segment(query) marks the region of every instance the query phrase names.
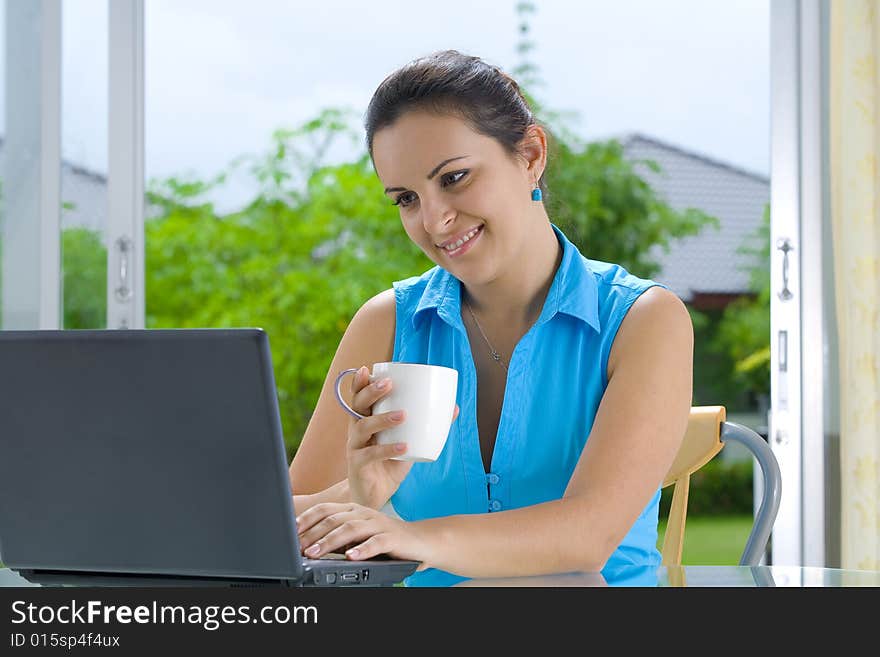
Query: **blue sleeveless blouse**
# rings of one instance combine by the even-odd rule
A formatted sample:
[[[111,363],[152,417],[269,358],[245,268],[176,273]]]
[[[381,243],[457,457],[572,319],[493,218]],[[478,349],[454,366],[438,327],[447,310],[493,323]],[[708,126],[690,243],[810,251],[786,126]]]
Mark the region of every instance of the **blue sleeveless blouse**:
[[[607,382],[607,364],[612,343],[625,314],[641,293],[658,283],[633,276],[618,265],[588,260],[556,225],[552,226],[564,252],[538,320],[520,340],[510,358],[503,404],[489,473],[485,472],[480,449],[476,410],[477,378],[467,333],[461,319],[460,281],[438,266],[418,276],[393,283],[396,301],[396,322],[393,361],[443,365],[459,371],[457,399],[461,411],[451,428],[444,450],[434,463],[415,463],[389,502],[394,512],[407,521],[459,514],[491,513],[561,499],[588,437]],[[631,564],[649,566],[661,564],[656,544],[660,492],[659,488],[605,566],[610,570]],[[448,586],[466,578],[436,569],[426,569],[405,579],[406,586]]]

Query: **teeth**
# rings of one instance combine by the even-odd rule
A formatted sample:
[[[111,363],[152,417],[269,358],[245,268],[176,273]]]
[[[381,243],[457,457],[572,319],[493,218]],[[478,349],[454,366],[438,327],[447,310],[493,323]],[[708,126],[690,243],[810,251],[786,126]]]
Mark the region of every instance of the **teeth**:
[[[473,238],[477,233],[481,227],[477,227],[458,240],[454,243],[444,247],[447,251],[451,251],[455,250],[460,247],[466,242]]]

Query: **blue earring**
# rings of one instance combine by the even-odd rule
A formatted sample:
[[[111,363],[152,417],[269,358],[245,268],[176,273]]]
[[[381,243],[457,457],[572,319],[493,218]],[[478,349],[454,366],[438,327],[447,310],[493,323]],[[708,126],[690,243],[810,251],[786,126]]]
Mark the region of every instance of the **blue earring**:
[[[542,201],[542,190],[537,185],[532,191],[531,196],[532,200],[538,202]]]

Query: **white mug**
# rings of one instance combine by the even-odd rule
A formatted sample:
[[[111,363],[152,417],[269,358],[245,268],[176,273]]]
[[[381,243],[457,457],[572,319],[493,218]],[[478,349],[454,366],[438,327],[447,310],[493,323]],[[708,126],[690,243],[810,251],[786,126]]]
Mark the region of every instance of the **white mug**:
[[[396,460],[422,462],[436,461],[442,451],[449,433],[455,408],[458,378],[457,370],[443,366],[396,362],[374,363],[370,378],[371,382],[388,377],[392,382],[391,391],[375,403],[372,408],[374,415],[397,410],[405,410],[405,418],[402,424],[376,433],[377,444],[383,445],[402,442],[407,444],[407,450],[402,456],[390,457]],[[335,381],[335,390],[337,399],[344,409],[354,417],[360,419],[364,417],[349,406],[340,394],[340,384],[345,376],[357,372],[358,367],[341,372]]]

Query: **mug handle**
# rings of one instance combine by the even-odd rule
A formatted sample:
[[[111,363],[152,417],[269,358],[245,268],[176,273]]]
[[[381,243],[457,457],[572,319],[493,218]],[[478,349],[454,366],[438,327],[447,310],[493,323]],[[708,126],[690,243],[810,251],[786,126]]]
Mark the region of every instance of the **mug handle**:
[[[350,374],[357,372],[360,368],[349,368],[340,373],[336,379],[334,388],[337,400],[344,410],[356,419],[364,419],[365,416],[360,414],[351,408],[342,397],[340,391],[340,385],[344,377]]]

